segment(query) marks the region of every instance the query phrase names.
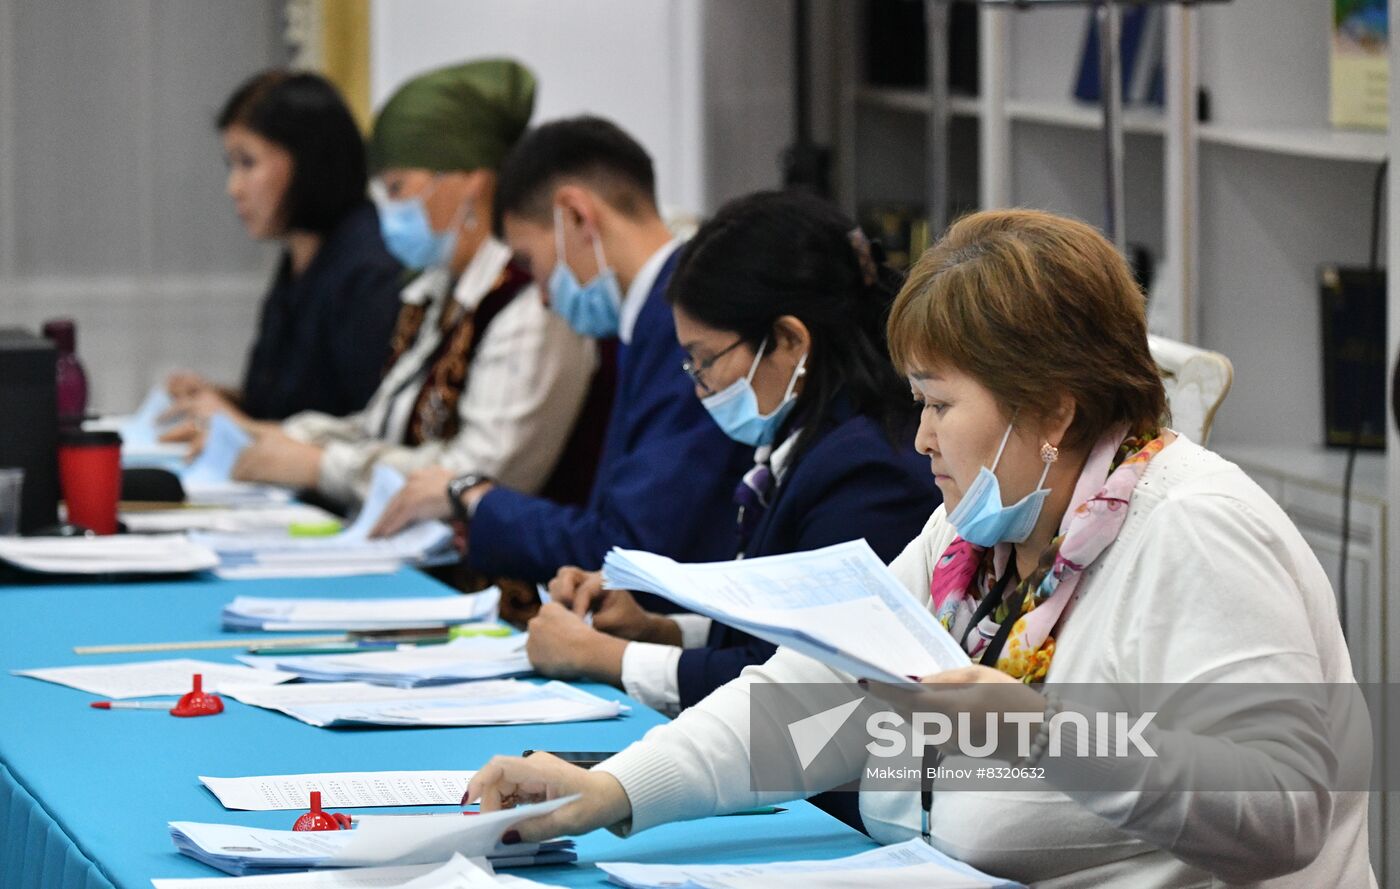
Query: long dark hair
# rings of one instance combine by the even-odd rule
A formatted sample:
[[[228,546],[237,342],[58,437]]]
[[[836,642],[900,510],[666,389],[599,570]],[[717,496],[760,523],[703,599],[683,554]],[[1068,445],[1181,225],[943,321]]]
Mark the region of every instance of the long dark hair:
[[[332,84],[316,74],[273,69],[260,73],[241,85],[229,98],[215,120],[220,132],[237,124],[285,149],[293,157],[292,176],[280,211],[286,228],[325,234],[335,228],[348,213],[367,202],[367,164],[364,140],[344,100]]]
[[[902,282],[902,275],[872,258],[853,222],[829,202],[802,192],[760,192],[729,202],[698,230],[679,260],[667,292],[668,300],[708,327],[735,333],[755,348],[773,332],[778,317],[792,315],[808,327],[812,340],[805,381],[788,424],[802,428],[793,450],[794,462],[826,431],[835,399],[844,398],[853,410],[879,421],[895,446],[907,439],[917,415],[906,385],[889,360],[884,332],[889,308]]]

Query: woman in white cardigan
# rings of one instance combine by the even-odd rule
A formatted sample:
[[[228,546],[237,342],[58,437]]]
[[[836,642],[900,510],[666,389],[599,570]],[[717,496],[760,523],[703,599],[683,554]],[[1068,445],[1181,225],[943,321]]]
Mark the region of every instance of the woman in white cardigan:
[[[1164,427],[1165,395],[1147,348],[1143,297],[1119,255],[1093,228],[1032,211],[992,211],[963,218],[916,264],[890,315],[890,352],[924,410],[915,444],[928,457],[945,502],[891,568],[967,650],[974,666],[924,678],[924,703],[935,708],[941,686],[973,684],[986,707],[1055,712],[1055,688],[1073,684],[1348,684],[1354,681],[1330,586],[1313,554],[1280,509],[1240,469]],[[1085,792],[1087,772],[1137,767],[1095,757],[1058,759],[1035,791],[933,790],[927,833],[939,849],[988,872],[1044,887],[1375,886],[1368,858],[1367,795],[1355,788],[1337,791],[1335,755],[1335,733],[1320,709],[1292,706],[1282,686],[1277,696],[1255,694],[1247,733],[1217,718],[1182,737],[1153,736],[1159,755],[1140,788],[1167,775],[1190,775],[1190,787],[1166,794],[1131,789]],[[774,656],[590,772],[545,755],[495,758],[475,776],[467,795],[488,809],[578,792],[582,798],[518,828],[526,841],[606,827],[625,834],[670,821],[709,816],[798,795],[750,789],[750,689],[759,684],[833,683],[858,679],[782,648]],[[862,792],[860,809],[871,836],[885,843],[907,840],[922,829],[919,793]],[[793,761],[791,785],[815,793],[867,775],[866,740],[836,737],[839,755],[824,754],[805,772]],[[1273,790],[1208,790],[1212,772],[1262,789],[1273,776],[1293,777]],[[1299,763],[1334,765],[1321,777]]]

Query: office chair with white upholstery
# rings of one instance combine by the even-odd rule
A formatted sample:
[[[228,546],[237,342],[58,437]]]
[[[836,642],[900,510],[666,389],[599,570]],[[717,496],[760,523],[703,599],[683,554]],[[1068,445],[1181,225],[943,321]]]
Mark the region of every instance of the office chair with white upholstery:
[[[1149,334],[1149,347],[1153,358],[1161,371],[1172,416],[1172,427],[1198,444],[1206,444],[1216,412],[1228,393],[1233,380],[1233,365],[1223,354]]]

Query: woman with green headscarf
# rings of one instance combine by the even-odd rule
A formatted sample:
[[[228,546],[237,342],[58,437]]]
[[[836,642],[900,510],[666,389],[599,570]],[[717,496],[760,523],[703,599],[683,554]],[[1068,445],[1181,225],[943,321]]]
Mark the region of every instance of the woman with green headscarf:
[[[476,473],[528,490],[540,490],[555,466],[586,397],[596,361],[593,346],[544,305],[537,288],[491,231],[496,169],[526,126],[533,107],[535,79],[525,67],[511,60],[481,60],[430,71],[405,83],[378,112],[369,148],[384,243],[405,265],[423,270],[404,290],[388,372],[364,411],[343,418],[307,411],[277,425],[249,424],[256,436],[235,467],[234,478],[312,489],[333,501],[351,506],[364,497],[375,464],[384,463],[405,473],[431,466],[440,474],[439,492],[451,477]]]

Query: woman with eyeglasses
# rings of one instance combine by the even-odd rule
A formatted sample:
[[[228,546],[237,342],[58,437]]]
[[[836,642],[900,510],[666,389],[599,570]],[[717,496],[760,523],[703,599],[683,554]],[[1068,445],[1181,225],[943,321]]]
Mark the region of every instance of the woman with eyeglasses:
[[[678,340],[690,358],[684,366],[715,422],[733,439],[755,447],[755,463],[737,489],[737,554],[748,557],[796,553],[863,537],[883,560],[890,561],[919,530],[942,499],[924,461],[910,445],[917,417],[905,386],[888,361],[883,327],[901,276],[873,259],[869,243],[838,210],[818,198],[794,193],[760,193],[728,203],[687,245],[669,289]],[[771,644],[694,615],[662,615],[645,612],[626,591],[602,591],[599,575],[565,567],[550,585],[552,600],[530,624],[529,655],[539,672],[558,677],[582,677],[614,683],[654,708],[673,713],[690,706],[776,650]],[[593,611],[591,628],[581,617]]]

